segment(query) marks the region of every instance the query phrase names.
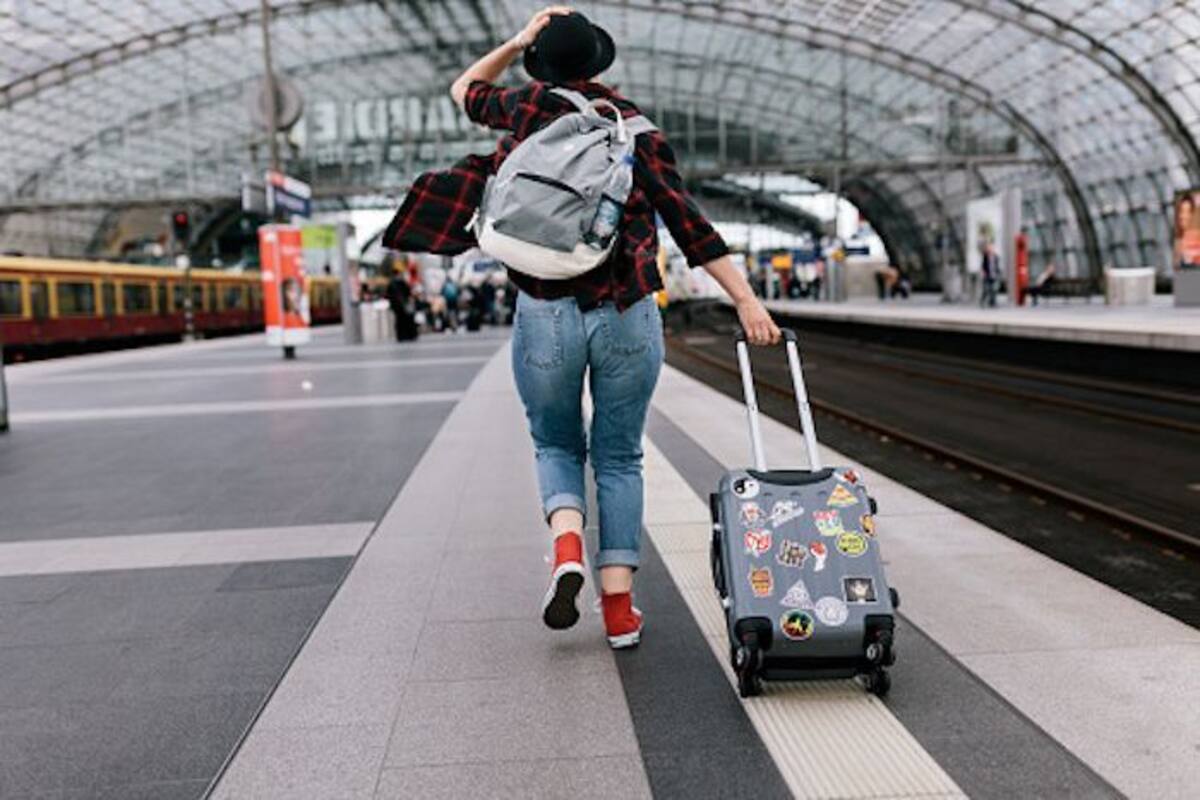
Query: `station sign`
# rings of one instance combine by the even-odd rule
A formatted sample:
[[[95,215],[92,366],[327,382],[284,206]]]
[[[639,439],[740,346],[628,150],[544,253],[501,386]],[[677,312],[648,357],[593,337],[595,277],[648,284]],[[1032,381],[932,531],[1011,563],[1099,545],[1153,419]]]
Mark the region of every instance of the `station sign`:
[[[259,229],[261,272],[263,284],[263,310],[268,345],[285,347],[306,344],[311,340],[309,288],[303,265],[303,251],[302,232],[299,227],[286,225],[266,225]]]
[[[266,202],[268,215],[273,216],[277,213],[287,214],[292,216],[311,217],[312,190],[309,184],[273,170],[267,170],[265,174]]]

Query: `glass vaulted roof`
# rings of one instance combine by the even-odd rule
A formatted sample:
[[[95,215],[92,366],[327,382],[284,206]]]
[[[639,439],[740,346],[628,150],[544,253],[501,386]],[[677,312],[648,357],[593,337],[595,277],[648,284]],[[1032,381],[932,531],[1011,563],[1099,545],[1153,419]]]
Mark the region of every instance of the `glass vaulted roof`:
[[[761,170],[797,172],[841,191],[857,204],[883,235],[894,258],[930,270],[942,257],[961,261],[965,200],[1009,187],[1020,187],[1034,262],[1054,260],[1077,274],[1117,265],[1167,265],[1169,207],[1174,192],[1200,183],[1200,3],[1171,0],[611,0],[577,5],[617,39],[619,59],[604,78],[634,99],[666,130],[694,182]],[[184,202],[207,208],[236,202],[242,173],[260,174],[267,162],[266,136],[249,113],[264,71],[260,0],[0,0],[0,246],[13,250],[33,227],[81,253],[121,208]],[[541,3],[515,0],[275,0],[269,3],[274,70],[303,98],[304,112],[281,150],[286,170],[313,183],[319,196],[349,202],[394,197],[417,172],[490,147],[494,135],[470,124],[449,102],[445,89],[462,66],[515,31]]]

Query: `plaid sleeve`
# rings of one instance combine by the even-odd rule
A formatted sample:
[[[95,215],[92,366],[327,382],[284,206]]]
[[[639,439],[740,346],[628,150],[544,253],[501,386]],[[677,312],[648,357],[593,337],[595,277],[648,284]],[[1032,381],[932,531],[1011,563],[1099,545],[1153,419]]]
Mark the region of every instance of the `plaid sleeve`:
[[[723,239],[704,216],[695,201],[686,191],[676,166],[673,150],[661,133],[638,136],[635,176],[691,266],[699,266],[727,254],[729,250]]]
[[[503,88],[482,80],[475,80],[469,84],[464,101],[464,109],[467,115],[472,121],[494,129],[512,130],[515,122],[515,113],[520,103],[525,87],[515,89]]]

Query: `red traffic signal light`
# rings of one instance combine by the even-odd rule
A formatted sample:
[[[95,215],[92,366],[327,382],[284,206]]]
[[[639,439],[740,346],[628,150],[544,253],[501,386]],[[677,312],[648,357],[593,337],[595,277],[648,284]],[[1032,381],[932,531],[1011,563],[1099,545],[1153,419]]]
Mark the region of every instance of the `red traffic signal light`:
[[[171,219],[174,238],[181,245],[185,245],[189,242],[190,224],[190,217],[187,211],[181,211],[173,212]]]

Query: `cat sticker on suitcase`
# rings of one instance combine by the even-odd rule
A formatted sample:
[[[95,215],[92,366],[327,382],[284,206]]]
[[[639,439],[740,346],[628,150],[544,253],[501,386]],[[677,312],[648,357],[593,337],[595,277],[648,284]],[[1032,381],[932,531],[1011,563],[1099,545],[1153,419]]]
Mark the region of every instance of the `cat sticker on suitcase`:
[[[727,471],[710,499],[713,527],[711,562],[714,580],[725,612],[730,640],[730,655],[743,698],[761,693],[763,680],[807,680],[857,677],[870,692],[883,696],[891,684],[885,668],[893,664],[894,614],[900,598],[886,582],[876,531],[875,504],[858,474],[850,468],[822,467],[794,331],[782,332],[809,460],[808,469],[767,470],[745,334],[739,329],[734,340],[747,407],[754,467]]]

